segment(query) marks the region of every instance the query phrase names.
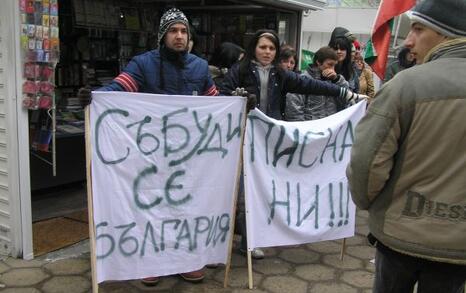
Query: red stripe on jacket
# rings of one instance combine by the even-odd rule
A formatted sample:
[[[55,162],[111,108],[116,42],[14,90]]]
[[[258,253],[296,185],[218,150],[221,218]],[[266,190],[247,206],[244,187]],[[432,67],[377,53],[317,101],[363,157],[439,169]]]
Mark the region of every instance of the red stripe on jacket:
[[[136,81],[128,74],[124,72],[123,72],[115,78],[115,81],[119,83],[126,91],[131,92],[136,92],[138,91],[138,87]]]
[[[204,93],[204,96],[216,96],[220,93],[219,92],[216,87],[217,86],[213,85]]]

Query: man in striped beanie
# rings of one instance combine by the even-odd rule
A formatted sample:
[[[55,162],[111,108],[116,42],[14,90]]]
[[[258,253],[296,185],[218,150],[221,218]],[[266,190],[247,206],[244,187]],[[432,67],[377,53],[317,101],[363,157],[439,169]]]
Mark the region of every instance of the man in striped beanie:
[[[134,57],[118,76],[109,84],[102,87],[98,91],[115,91],[136,92],[171,95],[196,95],[211,96],[218,95],[218,91],[209,73],[207,61],[196,56],[188,53],[189,27],[188,20],[182,11],[172,8],[165,12],[161,18],[158,35],[159,49],[149,51]],[[201,270],[179,274],[184,280],[191,282],[201,282],[204,278],[204,272],[202,268]],[[91,93],[90,88],[80,88],[78,96],[89,101],[91,100]],[[141,279],[146,286],[154,286],[160,281],[158,276]]]
[[[182,11],[176,8],[171,8],[165,12],[161,18],[158,35],[158,42],[159,48],[133,57],[132,59],[119,75],[109,84],[99,89],[106,91],[120,91],[175,95],[200,95],[207,96],[218,95],[218,91],[209,74],[207,62],[203,59],[188,53],[189,29],[189,25],[188,20]]]
[[[417,292],[430,292],[457,293],[464,292],[466,276],[466,189],[465,185],[466,171],[466,85],[465,81],[466,65],[466,0],[423,0],[411,11],[411,29],[404,43],[415,56],[418,65],[401,71],[382,87],[376,95],[365,116],[356,127],[353,147],[347,174],[353,200],[360,209],[369,211],[370,241],[376,245],[375,279],[373,292],[413,292],[414,284],[418,284]]]
[[[189,40],[189,30],[190,28],[188,20],[182,11],[176,8],[171,8],[162,15],[160,22],[158,36],[158,42],[157,42],[159,46],[163,45],[163,41],[164,37],[171,27],[175,24],[181,24],[180,28],[187,32],[186,47]],[[187,50],[187,46],[186,48],[180,48],[180,50]]]
[[[419,3],[411,12],[410,16],[412,27],[410,34],[407,38],[407,47],[410,47],[411,51],[415,56],[418,64],[425,63],[424,59],[429,51],[436,45],[448,39],[466,37],[466,17],[465,13],[466,5],[466,0],[444,0],[440,1],[424,0]],[[413,43],[413,38],[417,38],[418,32],[421,30],[427,29],[429,37],[426,41],[416,42]]]

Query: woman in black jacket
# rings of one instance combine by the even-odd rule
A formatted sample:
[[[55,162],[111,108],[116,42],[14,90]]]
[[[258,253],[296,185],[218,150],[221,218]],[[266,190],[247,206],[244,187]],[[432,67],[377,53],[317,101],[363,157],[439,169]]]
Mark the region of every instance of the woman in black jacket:
[[[233,65],[226,75],[220,87],[221,93],[225,95],[231,95],[238,91],[239,88],[243,88],[250,94],[256,95],[257,101],[257,107],[268,116],[276,119],[283,120],[284,116],[285,100],[286,93],[317,94],[341,97],[350,102],[356,102],[361,97],[344,88],[322,81],[309,78],[292,71],[286,71],[279,66],[279,55],[276,50],[279,49],[279,39],[275,32],[268,30],[258,30],[251,40],[246,51],[246,55],[240,62]],[[238,200],[238,225],[242,235],[241,250],[246,251],[246,233],[244,205],[244,195],[241,193]],[[255,249],[252,253],[253,258],[262,258],[263,254],[261,250]]]
[[[303,76],[291,71],[285,71],[278,65],[279,55],[276,50],[279,49],[279,39],[275,32],[270,30],[258,30],[252,38],[247,48],[245,57],[238,63],[234,65],[225,77],[220,87],[221,93],[225,95],[230,95],[238,88],[243,88],[250,94],[255,94],[257,98],[257,107],[268,116],[276,119],[283,120],[285,107],[285,99],[286,93],[315,94],[330,96],[344,97],[348,102],[353,103],[361,98],[359,95],[353,93],[349,90],[338,86]]]

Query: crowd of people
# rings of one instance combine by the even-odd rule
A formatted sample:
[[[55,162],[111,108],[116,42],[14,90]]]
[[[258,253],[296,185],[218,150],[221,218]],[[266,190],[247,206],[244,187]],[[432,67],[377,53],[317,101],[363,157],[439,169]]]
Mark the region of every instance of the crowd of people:
[[[374,88],[373,73],[362,57],[361,46],[348,29],[336,27],[328,44],[316,51],[312,64],[298,72],[297,51],[292,47],[281,44],[278,35],[272,30],[258,30],[244,49],[237,44],[225,42],[217,48],[208,61],[188,52],[188,45],[195,35],[185,14],[176,8],[169,9],[161,18],[158,39],[159,48],[134,57],[119,76],[99,90],[137,92],[174,95],[246,95],[248,109],[257,108],[270,117],[281,120],[298,121],[320,119],[342,110],[363,98],[369,101],[368,112],[356,129],[355,140],[348,176],[354,200],[361,209],[370,209],[371,237],[377,244],[375,292],[412,292],[412,285],[417,281],[421,284],[422,266],[439,270],[438,277],[430,277],[422,286],[438,281],[447,292],[455,292],[466,278],[466,221],[460,210],[466,214],[465,189],[464,180],[466,173],[464,109],[466,89],[461,79],[465,71],[465,46],[466,26],[462,13],[466,12],[464,1],[447,0],[443,1],[424,0],[414,8],[411,31],[397,61],[389,66],[386,83],[376,95]],[[443,205],[443,211],[431,212],[433,216],[420,221],[414,216],[403,217],[403,213],[418,213],[420,209],[414,211],[403,209],[406,196]],[[244,205],[240,195],[239,211],[240,229],[242,236],[242,250],[246,249]],[[204,278],[203,270],[180,274],[186,281],[197,282]],[[444,219],[442,215],[457,206],[459,215],[455,220]],[[155,276],[141,280],[147,285],[155,285],[160,279]],[[403,74],[399,78],[394,75],[415,63],[421,64]],[[80,95],[90,96],[89,89],[81,89]],[[260,258],[264,256],[261,251],[255,251],[254,256]],[[448,89],[441,92],[443,82],[450,85]],[[453,17],[446,17],[442,11],[449,11]],[[448,139],[455,139],[453,144],[447,143]],[[426,41],[427,34],[432,40]]]

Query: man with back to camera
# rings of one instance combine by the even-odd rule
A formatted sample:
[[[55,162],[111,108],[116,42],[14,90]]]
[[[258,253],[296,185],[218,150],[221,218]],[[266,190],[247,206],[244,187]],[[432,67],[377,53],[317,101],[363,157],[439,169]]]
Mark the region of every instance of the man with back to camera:
[[[411,50],[419,65],[400,72],[378,92],[366,115],[356,127],[355,138],[347,174],[353,199],[358,207],[369,211],[370,240],[376,243],[376,268],[373,292],[412,292],[417,281],[419,293],[433,292],[456,293],[463,292],[466,278],[466,84],[464,80],[466,69],[466,0],[423,0],[411,12],[411,28],[404,45]]]

